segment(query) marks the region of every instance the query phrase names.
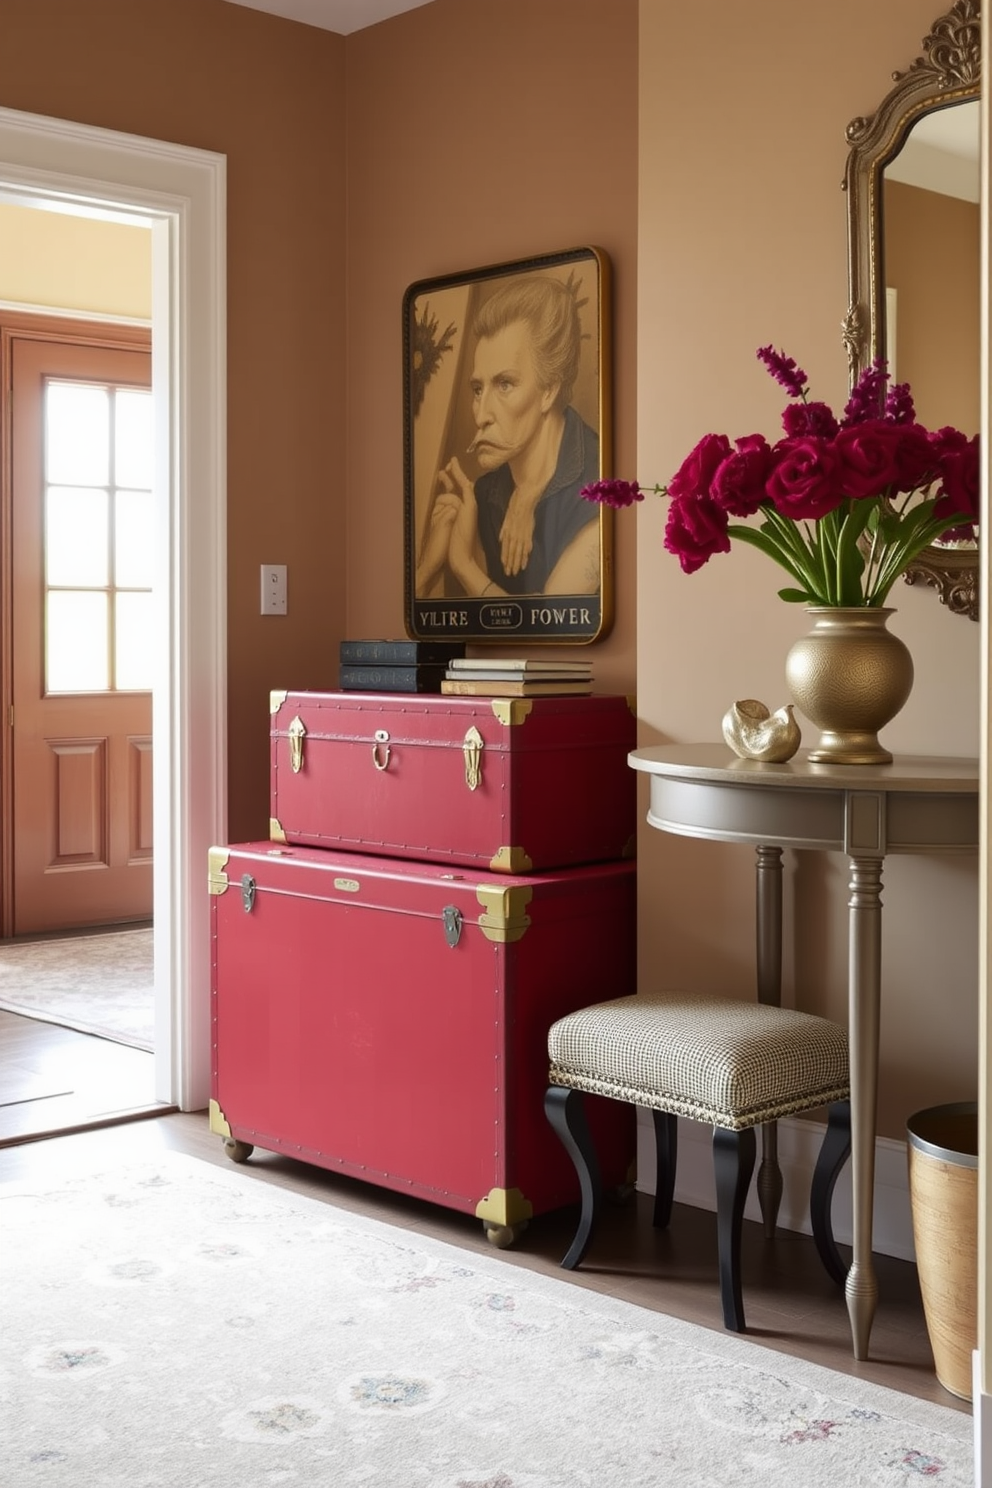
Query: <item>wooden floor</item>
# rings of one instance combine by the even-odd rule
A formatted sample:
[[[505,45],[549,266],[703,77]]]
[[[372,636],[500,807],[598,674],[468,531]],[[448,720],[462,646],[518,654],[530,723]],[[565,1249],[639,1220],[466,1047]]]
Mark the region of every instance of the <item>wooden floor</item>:
[[[0,1014],[0,1081],[16,1092],[18,1079],[26,1099],[0,1107],[0,1181],[46,1179],[148,1160],[169,1148],[226,1168],[230,1163],[220,1139],[209,1132],[205,1114],[157,1113],[151,1094],[151,1055],[7,1014]],[[941,1387],[935,1378],[914,1265],[876,1255],[880,1295],[868,1362],[853,1361],[844,1295],[825,1275],[811,1239],[785,1231],[766,1243],[759,1226],[745,1222],[743,1251],[744,1297],[749,1337],[756,1343],[956,1409],[971,1410]],[[638,1194],[631,1203],[607,1211],[581,1269],[564,1274],[558,1265],[572,1237],[576,1216],[571,1209],[536,1218],[514,1248],[497,1253],[506,1261],[717,1330],[722,1328],[717,1285],[715,1215],[679,1205],[667,1232],[652,1229],[649,1197]],[[471,1253],[495,1254],[474,1218],[317,1169],[276,1154],[256,1151],[244,1170],[259,1179],[456,1245]],[[38,1139],[40,1131],[65,1117],[74,1125],[101,1123],[92,1129]],[[36,1083],[54,1078],[66,1093],[45,1093]]]
[[[161,1112],[164,1108],[154,1100],[154,1057],[151,1053],[0,1009],[0,1146],[112,1121],[146,1111]]]

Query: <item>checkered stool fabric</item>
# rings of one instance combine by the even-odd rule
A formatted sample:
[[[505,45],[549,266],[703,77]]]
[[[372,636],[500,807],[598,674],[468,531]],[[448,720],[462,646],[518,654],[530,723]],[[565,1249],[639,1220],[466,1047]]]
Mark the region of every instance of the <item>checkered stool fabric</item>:
[[[580,1263],[589,1243],[602,1195],[596,1156],[582,1107],[584,1091],[652,1109],[659,1158],[654,1223],[665,1227],[670,1217],[675,1178],[678,1116],[713,1126],[721,1287],[725,1325],[736,1332],[745,1330],[740,1277],[740,1235],[744,1206],[755,1160],[755,1126],[806,1110],[829,1106],[827,1130],[816,1165],[811,1192],[811,1223],[818,1252],[833,1279],[843,1281],[846,1272],[832,1236],[830,1202],[836,1178],[851,1149],[847,1031],[827,1019],[757,1003],[674,994],[627,996],[577,1010],[555,1023],[548,1033],[549,1087],[545,1101],[548,1118],[571,1156],[580,1180],[582,1207],[577,1234],[561,1265],[571,1269]],[[779,1188],[766,1215],[766,1233],[773,1233]]]

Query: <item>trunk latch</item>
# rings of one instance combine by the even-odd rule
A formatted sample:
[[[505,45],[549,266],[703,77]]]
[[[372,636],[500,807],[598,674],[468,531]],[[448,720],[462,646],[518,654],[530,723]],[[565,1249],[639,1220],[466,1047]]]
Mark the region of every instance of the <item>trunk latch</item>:
[[[461,911],[455,906],[449,905],[444,907],[442,913],[446,943],[451,948],[456,947],[459,941],[462,929],[463,917]]]

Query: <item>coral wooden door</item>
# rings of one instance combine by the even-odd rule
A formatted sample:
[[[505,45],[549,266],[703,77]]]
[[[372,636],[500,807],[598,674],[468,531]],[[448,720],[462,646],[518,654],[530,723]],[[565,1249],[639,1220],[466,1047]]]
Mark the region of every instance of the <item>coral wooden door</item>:
[[[32,338],[14,340],[12,350],[12,584],[13,934],[152,917],[152,809],[151,682],[147,636],[152,617],[152,537],[150,353]]]

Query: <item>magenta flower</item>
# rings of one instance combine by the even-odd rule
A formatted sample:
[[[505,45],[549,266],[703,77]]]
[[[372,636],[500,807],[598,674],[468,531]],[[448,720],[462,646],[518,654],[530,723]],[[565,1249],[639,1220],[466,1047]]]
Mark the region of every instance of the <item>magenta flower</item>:
[[[766,482],[772,458],[772,451],[763,435],[752,435],[736,439],[736,449],[723,459],[714,472],[711,484],[712,498],[730,514],[741,517],[753,516],[767,497]]]
[[[880,418],[884,413],[888,375],[884,359],[876,359],[860,376],[845,407],[842,423],[846,426]]]
[[[845,497],[840,481],[840,461],[834,445],[829,441],[812,436],[782,441],[773,450],[774,458],[767,485],[769,499],[780,514],[794,521],[807,520],[817,521],[839,506]]]
[[[713,477],[719,465],[731,452],[730,442],[725,435],[706,434],[692,450],[668,484],[667,491],[672,498],[697,497],[708,495]]]
[[[827,403],[809,401],[806,374],[792,359],[766,345],[756,356],[793,400],[781,415],[785,436],[772,447],[761,433],[731,439],[709,432],[691,450],[667,485],[646,489],[671,498],[663,543],[690,575],[737,540],[758,548],[789,574],[791,583],[781,597],[822,606],[882,606],[893,584],[927,546],[943,536],[959,539],[972,536],[979,511],[979,442],[950,427],[931,432],[919,425],[909,385],[890,386],[884,361],[877,360],[858,378],[839,423]],[[581,491],[584,498],[617,507],[631,505],[646,493],[635,481],[599,481]],[[730,522],[731,517],[758,521]]]
[[[834,445],[841,467],[839,474],[840,486],[846,496],[858,500],[880,496],[896,486],[899,472],[898,448],[903,434],[899,426],[877,419],[848,426],[840,430]]]
[[[809,435],[830,439],[838,433],[838,423],[830,407],[821,401],[811,403],[795,403],[787,405],[782,414],[782,424],[787,437],[794,438]]]
[[[966,518],[968,525],[978,520],[980,495],[980,465],[978,435],[962,446],[949,450],[941,462],[941,490],[934,513],[942,519],[956,516]]]
[[[758,349],[756,354],[776,381],[786,389],[790,396],[797,398],[803,397],[808,380],[805,371],[798,367],[793,359],[785,357],[784,353],[776,353],[771,345]]]
[[[916,415],[914,401],[908,384],[898,384],[890,387],[885,400],[885,418],[895,423],[905,425],[916,424]]]
[[[706,495],[694,498],[688,497],[673,500],[669,508],[664,539],[665,548],[679,558],[683,571],[688,574],[695,572],[717,553],[730,551],[727,513]]]
[[[584,499],[618,509],[626,507],[644,499],[644,493],[637,483],[611,479],[597,481],[582,488],[578,494]]]

